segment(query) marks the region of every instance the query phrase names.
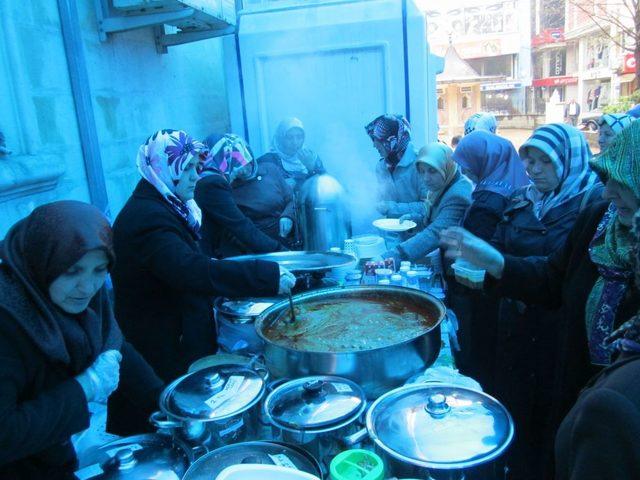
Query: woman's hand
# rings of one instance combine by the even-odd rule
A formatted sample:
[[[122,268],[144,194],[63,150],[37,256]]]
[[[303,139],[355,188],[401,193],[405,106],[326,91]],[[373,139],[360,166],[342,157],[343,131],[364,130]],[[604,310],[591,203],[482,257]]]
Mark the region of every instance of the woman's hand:
[[[284,238],[288,236],[291,231],[293,226],[293,220],[287,217],[281,217],[279,223],[279,235]]]
[[[284,267],[279,266],[280,272],[279,283],[279,287],[278,294],[281,295],[290,293],[292,288],[294,287],[297,279],[289,270]]]
[[[105,402],[108,398],[118,386],[119,382],[120,363],[122,356],[120,352],[116,350],[110,350],[100,354],[96,359],[93,364],[82,373],[76,377],[84,392],[88,402]]]
[[[481,269],[485,270],[495,278],[501,279],[504,268],[504,258],[502,254],[488,243],[460,227],[452,227],[443,230],[440,234],[440,244],[444,251],[447,258],[455,259],[460,258],[472,263]]]

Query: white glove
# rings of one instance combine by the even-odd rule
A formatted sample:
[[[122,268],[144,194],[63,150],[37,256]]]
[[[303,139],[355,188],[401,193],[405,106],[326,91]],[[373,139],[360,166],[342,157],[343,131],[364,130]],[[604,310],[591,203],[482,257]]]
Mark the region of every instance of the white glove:
[[[501,279],[504,268],[504,258],[501,253],[488,243],[460,227],[452,227],[443,230],[440,234],[440,245],[445,251],[445,257],[455,259],[460,258],[472,263],[479,268],[485,270],[495,278]]]
[[[100,402],[104,403],[118,386],[119,381],[120,363],[122,356],[120,352],[116,350],[109,350],[99,355],[91,366],[75,378],[81,386],[88,402]]]
[[[281,217],[279,223],[279,231],[280,237],[287,237],[289,233],[290,233],[293,226],[293,220],[287,217]]]
[[[285,267],[279,266],[280,272],[279,285],[279,289],[278,294],[281,295],[285,294],[289,294],[291,290],[295,285],[296,281],[296,277],[287,269]]]

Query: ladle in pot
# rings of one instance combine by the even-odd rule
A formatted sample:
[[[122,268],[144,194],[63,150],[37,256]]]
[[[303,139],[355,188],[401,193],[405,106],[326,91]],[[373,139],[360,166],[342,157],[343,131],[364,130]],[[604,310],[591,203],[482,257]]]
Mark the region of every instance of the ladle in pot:
[[[289,293],[288,297],[289,301],[290,313],[290,323],[295,323],[296,319],[293,302],[292,295],[290,291]]]

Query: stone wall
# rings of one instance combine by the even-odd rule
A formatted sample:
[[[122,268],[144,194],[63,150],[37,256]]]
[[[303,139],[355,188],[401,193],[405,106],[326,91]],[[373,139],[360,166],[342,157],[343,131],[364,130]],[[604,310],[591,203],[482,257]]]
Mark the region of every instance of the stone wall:
[[[111,214],[115,217],[139,179],[134,165],[137,148],[153,131],[163,128],[181,128],[198,137],[228,129],[229,121],[223,71],[225,66],[220,39],[212,39],[170,48],[167,54],[157,54],[151,28],[114,34],[104,43],[99,41],[94,1],[77,1],[77,5],[95,120]],[[34,0],[27,2],[0,2],[0,126],[0,131],[4,132],[11,155],[0,157],[0,239],[12,224],[40,204],[61,199],[89,200],[89,193],[56,0]]]

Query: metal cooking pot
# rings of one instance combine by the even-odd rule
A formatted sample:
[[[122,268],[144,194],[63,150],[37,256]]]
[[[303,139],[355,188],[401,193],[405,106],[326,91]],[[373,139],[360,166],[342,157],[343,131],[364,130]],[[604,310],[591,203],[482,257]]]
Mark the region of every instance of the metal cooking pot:
[[[143,478],[161,478],[165,480],[178,480],[182,479],[193,458],[191,449],[178,440],[165,435],[153,434],[145,434],[115,440],[87,453],[85,467],[76,472],[76,476],[81,479],[105,480],[110,479],[128,479],[137,480]]]
[[[362,389],[356,384],[348,379],[330,376],[312,376],[289,381],[275,388],[265,399],[263,409],[265,419],[272,425],[274,438],[303,446],[317,458],[323,461],[339,452],[343,439],[359,430],[361,426],[358,422],[366,408],[366,398]]]
[[[503,453],[513,439],[514,429],[512,418],[506,409],[495,399],[479,391],[452,385],[417,384],[396,389],[385,394],[372,404],[366,416],[366,423],[368,434],[375,444],[376,450],[382,457],[389,473],[399,477],[438,479],[464,479],[463,470],[477,466],[495,459]]]
[[[207,448],[216,448],[227,444],[245,440],[255,434],[259,411],[258,404],[265,391],[266,371],[259,373],[255,370],[235,364],[228,364],[208,367],[180,377],[165,388],[160,399],[160,412],[153,413],[150,418],[151,423],[162,431],[166,431],[194,445],[201,445]]]
[[[264,355],[267,367],[273,378],[296,378],[309,375],[333,375],[351,379],[363,388],[368,398],[373,399],[404,383],[408,379],[433,364],[439,353],[441,343],[440,324],[445,316],[446,310],[442,302],[429,294],[418,290],[392,286],[352,286],[324,289],[296,295],[292,299],[296,306],[320,299],[337,299],[341,298],[366,299],[376,296],[391,300],[405,300],[423,304],[431,313],[435,319],[433,327],[416,337],[396,344],[374,349],[349,352],[324,352],[296,350],[273,342],[264,335],[264,329],[276,322],[289,307],[288,301],[282,301],[269,308],[257,319],[255,324],[257,333],[265,343]]]
[[[277,465],[296,469],[322,478],[321,468],[317,460],[310,454],[303,449],[294,445],[277,442],[254,441],[234,444],[219,448],[199,458],[188,470],[182,480],[211,480],[216,478],[218,474],[226,468],[234,465],[247,464]]]
[[[220,297],[214,302],[214,308],[218,329],[218,344],[224,352],[255,355],[260,355],[263,351],[263,342],[255,331],[254,320],[267,308],[282,300],[278,298],[249,298],[232,300]]]

